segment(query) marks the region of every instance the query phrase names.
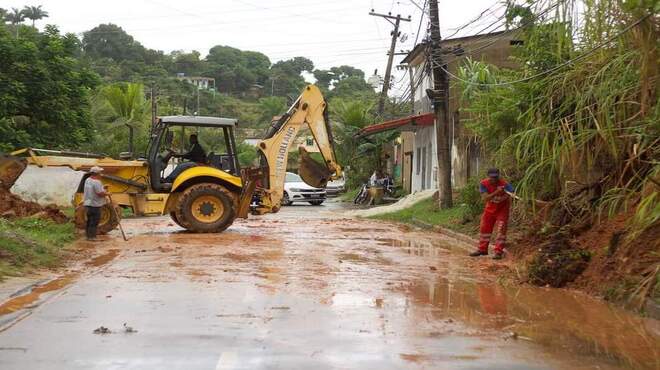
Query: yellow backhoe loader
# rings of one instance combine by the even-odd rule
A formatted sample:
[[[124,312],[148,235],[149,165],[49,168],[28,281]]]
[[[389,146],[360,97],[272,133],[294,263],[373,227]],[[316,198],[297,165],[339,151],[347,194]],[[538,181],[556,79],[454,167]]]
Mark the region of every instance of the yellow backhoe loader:
[[[234,132],[237,123],[235,119],[193,116],[173,116],[159,117],[151,133],[146,158],[130,159],[133,155],[128,153],[117,159],[95,154],[27,148],[0,157],[0,187],[9,190],[28,165],[43,167],[67,167],[84,172],[97,165],[105,169],[101,179],[112,195],[113,204],[106,205],[102,210],[99,232],[106,233],[114,229],[119,224],[118,213],[110,207],[129,208],[136,215],[170,215],[174,222],[186,229],[195,232],[220,232],[230,226],[236,217],[247,218],[249,211],[260,214],[279,211],[281,204],[288,153],[300,129],[306,127],[310,130],[319,148],[323,163],[315,162],[301,146],[299,160],[299,172],[304,181],[314,187],[324,187],[327,182],[341,176],[341,169],[336,160],[333,140],[327,115],[327,105],[319,89],[313,85],[308,85],[287,112],[271,125],[264,140],[257,144],[260,166],[241,170],[238,160]],[[198,134],[203,143],[204,135],[216,139],[212,149],[219,152],[208,152],[206,162],[191,164],[173,179],[165,175],[172,157],[176,156],[172,146],[177,134],[185,135],[185,131]],[[77,227],[84,228],[86,216],[82,204],[83,185],[89,174],[84,174],[73,199]]]

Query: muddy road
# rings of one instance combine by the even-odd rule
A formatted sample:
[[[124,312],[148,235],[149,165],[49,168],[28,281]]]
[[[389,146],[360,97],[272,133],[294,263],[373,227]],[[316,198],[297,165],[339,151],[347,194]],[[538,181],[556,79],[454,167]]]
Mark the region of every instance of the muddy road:
[[[227,231],[217,235],[184,233],[167,218],[128,219],[124,224],[131,240],[126,244],[117,233],[108,236],[105,241],[81,244],[81,254],[90,255],[53,279],[22,290],[0,304],[0,369],[397,369],[401,368],[450,369],[655,369],[660,367],[660,328],[657,321],[641,319],[575,292],[497,284],[498,263],[489,260],[473,261],[464,256],[466,245],[440,235],[377,222],[342,218],[341,206],[331,203],[322,207],[303,206],[285,207],[280,213],[238,222]]]

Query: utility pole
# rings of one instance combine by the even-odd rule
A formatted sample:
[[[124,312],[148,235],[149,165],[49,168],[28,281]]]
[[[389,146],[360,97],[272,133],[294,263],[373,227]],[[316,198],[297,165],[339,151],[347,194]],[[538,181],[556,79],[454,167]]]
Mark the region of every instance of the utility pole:
[[[429,0],[429,18],[431,35],[430,54],[430,60],[432,68],[433,80],[433,89],[430,93],[436,117],[436,129],[437,151],[438,168],[439,204],[440,208],[448,208],[452,207],[451,167],[451,160],[448,111],[449,107],[449,83],[445,65],[442,59],[441,40],[439,21],[438,0]]]
[[[196,101],[196,110],[195,114],[197,117],[200,113],[200,89],[198,86],[196,90],[196,94],[197,92]]]
[[[150,132],[152,132],[156,124],[157,110],[157,96],[153,85],[152,85],[150,90],[151,110],[151,128]]]
[[[369,14],[373,16],[378,16],[384,18],[394,26],[394,30],[391,32],[392,38],[388,55],[388,59],[382,91],[379,99],[378,110],[378,116],[383,116],[385,100],[389,89],[393,59],[395,53],[396,41],[400,34],[399,29],[400,21],[410,21],[412,17],[402,18],[400,15],[392,16],[391,13],[383,14],[375,13],[373,9]]]

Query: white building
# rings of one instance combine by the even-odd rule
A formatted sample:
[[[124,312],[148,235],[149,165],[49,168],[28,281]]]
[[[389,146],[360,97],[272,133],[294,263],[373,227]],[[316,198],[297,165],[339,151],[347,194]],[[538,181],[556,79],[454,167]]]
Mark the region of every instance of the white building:
[[[201,90],[215,89],[215,78],[196,76],[187,76],[183,73],[177,73],[177,79],[188,82],[188,83],[192,84]]]

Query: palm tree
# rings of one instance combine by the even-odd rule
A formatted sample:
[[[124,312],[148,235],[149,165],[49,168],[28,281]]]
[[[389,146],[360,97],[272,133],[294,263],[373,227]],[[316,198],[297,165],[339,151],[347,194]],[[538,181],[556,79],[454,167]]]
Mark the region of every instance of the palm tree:
[[[11,24],[16,25],[22,22],[26,18],[24,12],[23,14],[23,10],[20,10],[16,8],[12,8],[12,12],[7,13],[6,18]]]
[[[116,118],[113,124],[123,124],[129,128],[129,146],[128,151],[134,153],[133,133],[136,127],[139,131],[147,131],[144,126],[146,115],[146,101],[144,98],[144,85],[137,83],[120,83],[107,86],[101,90],[101,95],[105,100]],[[142,147],[146,148],[146,143],[139,143],[138,146]],[[146,133],[142,137],[147,137]]]
[[[45,18],[49,16],[48,12],[41,9],[43,7],[40,5],[38,6],[25,6],[23,9],[23,13],[25,17],[32,20],[32,25],[34,28],[35,24],[35,21],[38,20]]]
[[[23,11],[16,8],[12,8],[12,12],[11,12],[6,15],[6,19],[13,25],[14,25],[16,38],[18,38],[19,32],[19,24],[25,19],[25,15]]]

